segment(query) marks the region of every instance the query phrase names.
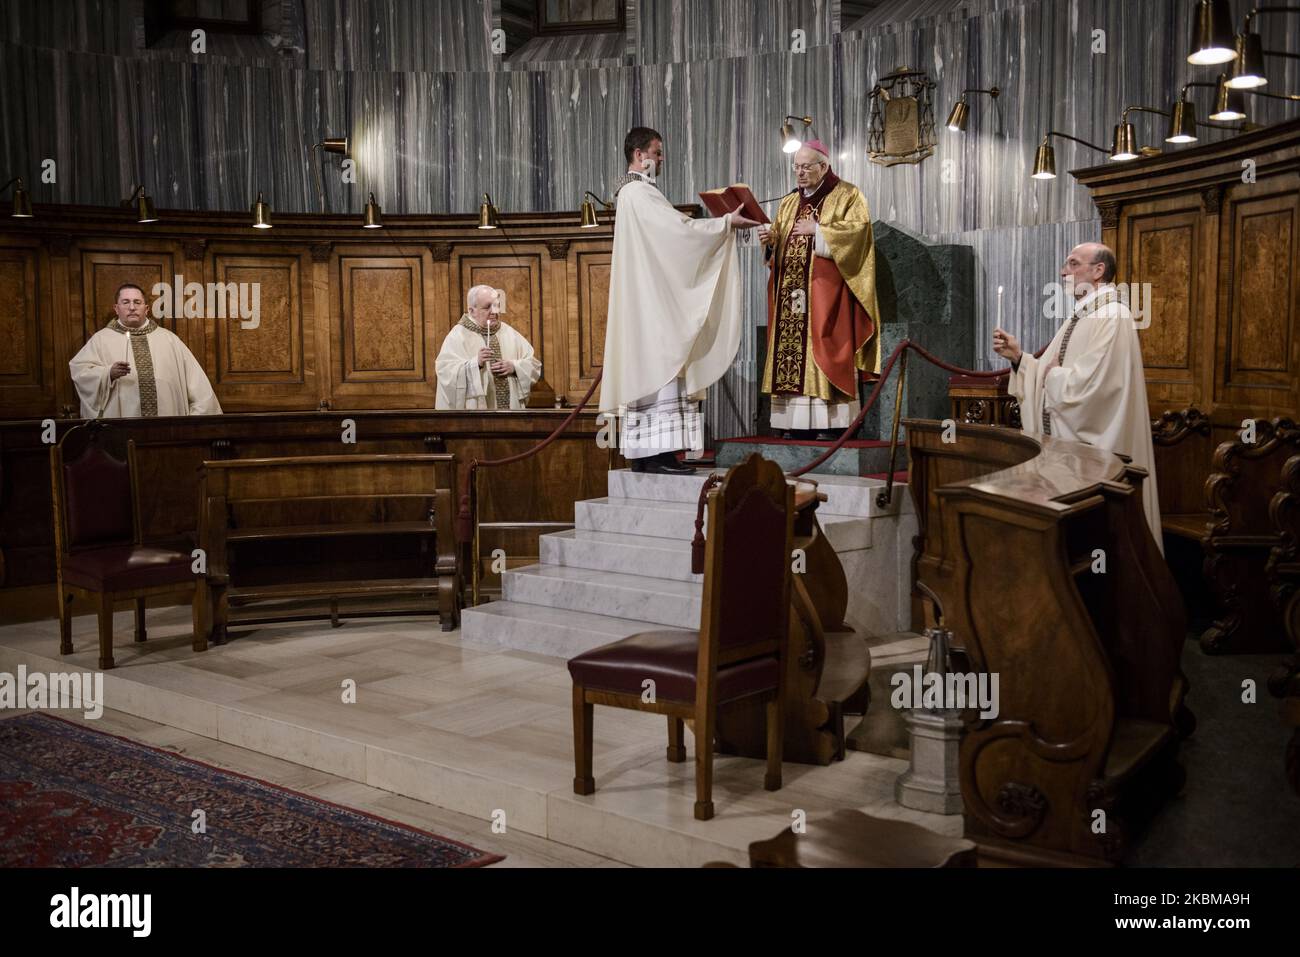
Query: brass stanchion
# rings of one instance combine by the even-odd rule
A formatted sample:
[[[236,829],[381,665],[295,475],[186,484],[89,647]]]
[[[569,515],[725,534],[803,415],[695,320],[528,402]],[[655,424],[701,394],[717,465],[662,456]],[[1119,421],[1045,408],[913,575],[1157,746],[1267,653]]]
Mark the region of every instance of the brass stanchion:
[[[884,490],[877,495],[876,501],[877,507],[887,507],[891,504],[895,472],[899,429],[904,386],[907,364],[908,350],[904,349],[899,357],[899,374],[897,382],[895,408],[893,412],[889,463]]]

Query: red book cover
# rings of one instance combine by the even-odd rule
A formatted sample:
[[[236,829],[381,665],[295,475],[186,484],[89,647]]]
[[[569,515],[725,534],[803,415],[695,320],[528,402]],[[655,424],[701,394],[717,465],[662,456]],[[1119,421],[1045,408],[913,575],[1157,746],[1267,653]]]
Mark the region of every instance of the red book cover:
[[[703,203],[713,216],[720,218],[733,211],[739,206],[743,206],[742,215],[761,224],[771,222],[759,205],[747,184],[735,184],[731,186],[706,191],[698,194]]]

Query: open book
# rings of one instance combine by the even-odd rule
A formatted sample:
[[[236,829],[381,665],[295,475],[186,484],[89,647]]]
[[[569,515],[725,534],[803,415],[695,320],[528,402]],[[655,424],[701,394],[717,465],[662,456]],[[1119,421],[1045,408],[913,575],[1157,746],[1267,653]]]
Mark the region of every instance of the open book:
[[[719,218],[735,210],[739,206],[743,206],[742,215],[761,224],[765,224],[770,222],[746,184],[735,184],[731,186],[706,191],[698,194],[703,203],[712,215]]]

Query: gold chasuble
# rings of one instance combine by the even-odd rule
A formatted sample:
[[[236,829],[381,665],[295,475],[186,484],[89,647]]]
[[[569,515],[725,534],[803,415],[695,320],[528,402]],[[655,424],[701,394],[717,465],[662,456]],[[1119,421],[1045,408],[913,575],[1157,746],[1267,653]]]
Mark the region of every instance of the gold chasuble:
[[[806,396],[837,403],[857,400],[859,370],[879,371],[878,310],[875,277],[875,253],[870,214],[866,199],[857,188],[828,171],[810,196],[797,189],[781,201],[772,228],[773,241],[768,290],[768,344],[761,391],[778,396]],[[831,256],[816,255],[814,235],[791,235],[795,221],[812,218]]]

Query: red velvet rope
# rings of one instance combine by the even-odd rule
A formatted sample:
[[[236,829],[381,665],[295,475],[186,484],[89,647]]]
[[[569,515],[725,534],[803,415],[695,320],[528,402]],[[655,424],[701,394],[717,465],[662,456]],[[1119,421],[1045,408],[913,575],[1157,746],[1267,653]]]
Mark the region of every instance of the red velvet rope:
[[[597,374],[583,398],[567,417],[555,428],[551,434],[534,446],[520,453],[499,459],[482,461],[475,459],[471,461],[463,477],[459,509],[456,524],[456,537],[462,544],[471,541],[473,536],[472,520],[470,513],[470,491],[474,475],[478,468],[510,464],[535,455],[555,440],[562,431],[568,427],[585,407],[603,377],[603,368]]]
[[[1010,369],[991,371],[967,370],[940,359],[921,346],[903,338],[894,348],[884,366],[867,401],[853,422],[827,451],[810,464],[787,474],[795,477],[803,475],[822,464],[843,447],[855,433],[878,398],[881,390],[895,363],[904,349],[911,349],[936,366],[954,374],[977,378],[1000,378],[1009,374]],[[594,379],[584,397],[559,426],[548,436],[533,447],[517,454],[499,459],[482,461],[475,459],[471,461],[463,477],[459,509],[456,524],[457,539],[462,543],[469,542],[473,535],[470,507],[470,491],[474,475],[478,468],[510,464],[533,456],[553,442],[572,422],[585,407],[603,377],[603,368]],[[1035,354],[1040,356],[1044,349]]]

